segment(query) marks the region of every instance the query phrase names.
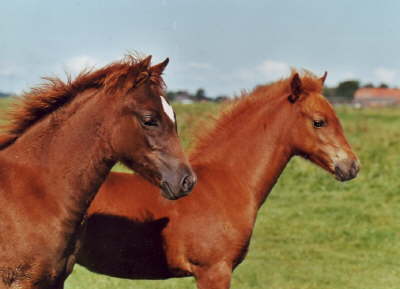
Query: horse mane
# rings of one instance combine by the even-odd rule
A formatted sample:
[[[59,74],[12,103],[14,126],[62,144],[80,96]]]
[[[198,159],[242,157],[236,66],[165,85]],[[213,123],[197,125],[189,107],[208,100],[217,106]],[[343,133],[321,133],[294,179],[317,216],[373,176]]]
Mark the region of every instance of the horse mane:
[[[122,60],[112,63],[102,68],[96,70],[90,69],[84,69],[73,81],[68,74],[66,83],[57,77],[43,77],[47,82],[33,88],[29,91],[22,94],[19,100],[6,115],[7,124],[1,126],[3,132],[0,136],[0,150],[11,144],[29,128],[37,122],[74,99],[76,95],[88,89],[92,88],[103,89],[107,92],[115,93],[115,97],[124,94],[136,87],[139,84],[146,80],[151,81],[151,87],[160,94],[166,86],[163,81],[160,74],[152,74],[148,69],[148,65],[144,63],[145,58],[130,54],[125,56]]]
[[[251,117],[254,112],[254,107],[261,107],[271,105],[275,100],[279,100],[283,98],[287,98],[291,93],[290,84],[293,77],[298,72],[301,79],[304,95],[308,95],[312,93],[321,93],[323,86],[323,82],[311,72],[307,70],[298,70],[292,69],[290,76],[272,83],[257,86],[252,92],[242,92],[241,96],[235,100],[228,103],[223,109],[218,118],[216,118],[200,124],[205,127],[196,138],[195,144],[191,152],[191,161],[200,160],[204,160],[204,154],[205,148],[219,145],[216,141],[223,131],[231,131],[232,127],[239,124],[244,125],[247,117]],[[236,121],[239,119],[244,121]]]

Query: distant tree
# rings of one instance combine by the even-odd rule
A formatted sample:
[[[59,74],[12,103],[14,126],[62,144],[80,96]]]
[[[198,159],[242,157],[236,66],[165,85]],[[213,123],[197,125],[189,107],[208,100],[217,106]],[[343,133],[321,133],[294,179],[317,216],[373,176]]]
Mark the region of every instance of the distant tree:
[[[229,97],[224,95],[220,95],[218,96],[213,100],[216,102],[222,102],[230,99],[229,98]]]
[[[323,95],[329,98],[330,97],[334,97],[336,92],[335,93],[336,89],[337,88],[331,87],[327,87],[326,85],[323,89]]]
[[[374,88],[374,85],[372,83],[368,83],[362,86],[364,88]]]
[[[176,96],[176,92],[172,91],[168,91],[166,94],[167,97],[169,101],[174,101]]]
[[[197,101],[206,100],[208,99],[205,93],[205,90],[201,88],[199,88],[196,92],[194,96],[194,97]]]
[[[389,88],[389,86],[385,83],[381,83],[379,86],[379,88]]]
[[[7,97],[11,95],[11,93],[5,93],[0,91],[0,98]]]
[[[346,81],[340,82],[336,89],[336,96],[340,96],[344,97],[353,98],[355,92],[360,86],[360,84],[358,80],[350,80]]]

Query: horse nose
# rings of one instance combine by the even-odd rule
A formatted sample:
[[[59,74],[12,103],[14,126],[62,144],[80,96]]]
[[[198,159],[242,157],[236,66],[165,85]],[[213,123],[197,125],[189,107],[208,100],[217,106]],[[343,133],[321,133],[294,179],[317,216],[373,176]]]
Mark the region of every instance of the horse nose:
[[[335,164],[335,173],[338,180],[343,181],[347,181],[352,179],[356,177],[359,171],[360,167],[359,162],[356,160],[352,160],[347,159],[339,161]]]
[[[196,181],[196,177],[194,174],[190,174],[183,177],[181,181],[181,193],[185,195],[188,195],[192,190],[195,185],[197,180]]]
[[[166,198],[170,200],[176,200],[189,194],[195,185],[197,177],[190,167],[185,167],[175,171],[170,171],[164,175],[160,183],[160,186],[162,190],[162,195]]]

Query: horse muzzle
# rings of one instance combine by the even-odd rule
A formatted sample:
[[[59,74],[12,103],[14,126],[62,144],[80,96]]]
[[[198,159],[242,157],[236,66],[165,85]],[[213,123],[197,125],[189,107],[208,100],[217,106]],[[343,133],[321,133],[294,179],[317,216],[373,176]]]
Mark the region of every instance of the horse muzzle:
[[[178,179],[176,175],[171,175],[170,177],[166,176],[163,179],[160,184],[162,191],[162,196],[170,200],[176,200],[182,197],[187,196],[191,192],[195,185],[197,181],[196,175],[189,169],[186,173],[182,174],[177,173]]]
[[[343,182],[346,181],[350,180],[356,177],[360,169],[360,164],[358,160],[349,159],[346,159],[335,162],[335,168],[334,166],[335,175],[338,180]]]

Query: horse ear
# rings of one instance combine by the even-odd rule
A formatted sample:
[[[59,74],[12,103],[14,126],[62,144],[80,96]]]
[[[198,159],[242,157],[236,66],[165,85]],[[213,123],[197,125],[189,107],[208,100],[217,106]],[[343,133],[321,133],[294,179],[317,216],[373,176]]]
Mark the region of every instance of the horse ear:
[[[164,61],[158,64],[151,67],[150,66],[150,71],[155,73],[161,75],[164,70],[168,64],[169,62],[169,58],[166,58]]]
[[[324,74],[320,79],[320,80],[322,84],[323,86],[326,79],[328,73],[327,72],[326,70]]]
[[[148,69],[150,65],[152,57],[150,54],[149,56],[148,56],[139,62],[139,74],[136,78],[136,83],[139,84],[150,76],[149,75]]]
[[[291,103],[295,103],[299,98],[301,94],[303,91],[302,83],[300,77],[298,73],[295,73],[292,78],[290,83],[291,93],[288,97],[288,99]]]
[[[141,61],[140,64],[144,69],[148,69],[150,65],[152,57],[152,55],[150,55],[148,56]]]

